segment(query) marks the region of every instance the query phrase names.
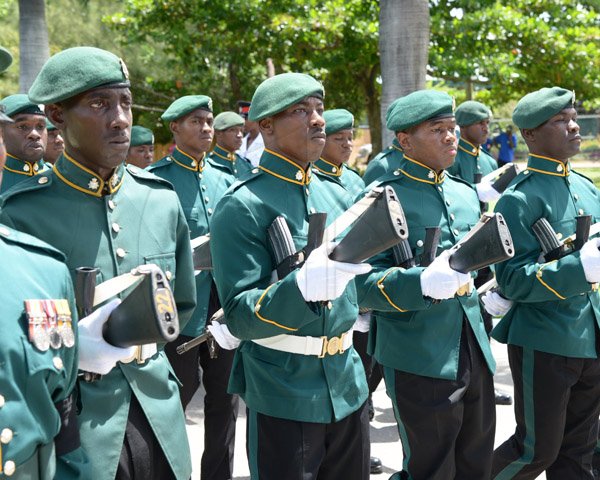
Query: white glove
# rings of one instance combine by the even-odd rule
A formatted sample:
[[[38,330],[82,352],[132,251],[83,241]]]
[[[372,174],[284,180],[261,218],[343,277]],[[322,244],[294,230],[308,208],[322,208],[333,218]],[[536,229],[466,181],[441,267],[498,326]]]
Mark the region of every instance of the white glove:
[[[344,263],[331,260],[328,256],[335,247],[336,243],[330,242],[320,246],[311,252],[304,264],[298,271],[296,278],[297,285],[302,295],[306,301],[323,301],[332,300],[339,297],[344,291],[348,283],[357,275],[368,273],[371,269],[371,265],[365,263],[357,264]]]
[[[208,325],[207,328],[210,332],[219,346],[226,350],[232,350],[238,347],[241,342],[238,338],[232,335],[227,326],[216,321],[213,321],[212,324]]]
[[[353,330],[358,332],[365,333],[369,332],[370,328],[371,312],[367,312],[369,313],[359,314],[353,326]]]
[[[463,274],[452,269],[449,265],[450,252],[445,250],[421,273],[420,280],[422,292],[425,297],[429,297],[440,300],[452,298],[460,287],[468,283],[471,279],[470,274]]]
[[[600,238],[593,238],[586,242],[581,249],[580,257],[586,279],[589,283],[595,283],[600,282],[600,252],[599,248],[600,244]]]
[[[96,373],[103,375],[108,374],[115,365],[117,361],[125,360],[131,358],[135,352],[135,347],[120,348],[111,345],[105,341],[102,335],[103,325],[108,319],[112,311],[121,303],[121,299],[113,299],[112,301],[98,309],[88,316],[81,319],[78,323],[79,355],[79,369],[84,371]]]
[[[503,316],[509,311],[512,306],[514,302],[501,296],[498,292],[491,290],[480,297],[481,300],[484,305],[485,309],[490,315],[495,316]]]
[[[494,189],[489,181],[483,181],[475,185],[480,202],[487,203],[492,202],[498,199],[502,195],[498,191]]]

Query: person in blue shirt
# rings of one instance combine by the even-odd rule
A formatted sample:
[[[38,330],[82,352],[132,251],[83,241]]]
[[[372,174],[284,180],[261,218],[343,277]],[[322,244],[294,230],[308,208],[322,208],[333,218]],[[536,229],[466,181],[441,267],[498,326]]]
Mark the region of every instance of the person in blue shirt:
[[[499,151],[497,159],[499,168],[504,165],[504,164],[514,162],[514,156],[517,143],[517,136],[513,132],[513,125],[508,125],[505,131],[494,138],[492,145],[499,146]]]

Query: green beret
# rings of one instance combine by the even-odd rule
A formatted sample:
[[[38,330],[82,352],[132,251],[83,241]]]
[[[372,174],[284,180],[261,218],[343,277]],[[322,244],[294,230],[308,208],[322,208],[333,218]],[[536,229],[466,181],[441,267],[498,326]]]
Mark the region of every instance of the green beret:
[[[52,131],[57,129],[55,125],[51,123],[49,119],[47,117],[46,120],[46,128],[48,132]]]
[[[453,116],[453,106],[454,102],[452,97],[444,92],[433,90],[419,90],[400,98],[393,102],[393,108],[387,112],[386,118],[387,128],[395,132],[404,131],[410,128],[433,118]]]
[[[324,89],[322,84],[312,77],[306,74],[298,73],[284,73],[269,78],[261,83],[257,88],[253,96],[249,112],[249,119],[252,121],[257,121],[277,114],[307,97],[314,96],[324,98]]]
[[[536,128],[564,109],[573,106],[575,101],[575,97],[574,92],[558,87],[544,88],[526,95],[520,99],[515,108],[512,115],[513,121],[519,128],[530,129]]]
[[[0,74],[4,71],[12,64],[13,58],[9,51],[2,47],[0,47]]]
[[[480,102],[470,100],[464,102],[457,107],[455,111],[456,123],[460,126],[469,126],[487,119],[491,119],[492,114],[489,108]]]
[[[343,109],[334,109],[332,110],[328,110],[324,112],[323,117],[326,123],[326,135],[332,134],[342,130],[353,129],[354,119],[352,113],[347,110]]]
[[[161,116],[164,121],[174,121],[187,114],[197,109],[203,109],[212,112],[212,100],[210,97],[203,95],[188,95],[179,98],[173,102]]]
[[[403,97],[402,97],[395,99],[388,107],[386,111],[386,126],[390,123],[390,119],[396,115],[396,109],[398,104]]]
[[[13,117],[18,114],[21,113],[37,115],[45,115],[44,113],[37,104],[30,102],[28,96],[25,94],[15,94],[4,98],[0,101],[0,105],[3,105],[5,114],[10,117]]]
[[[138,146],[143,145],[154,145],[154,137],[153,133],[150,129],[140,126],[132,126],[131,133],[131,138],[130,147]]]
[[[128,72],[124,62],[118,57],[107,51],[92,47],[74,47],[62,51],[52,56],[44,65],[29,90],[29,97],[32,102],[46,104],[56,103],[73,97],[79,94],[98,87],[130,87]]]
[[[230,111],[222,112],[215,117],[213,125],[214,129],[220,131],[225,130],[231,127],[238,126],[244,126],[245,122],[244,118],[234,112]]]

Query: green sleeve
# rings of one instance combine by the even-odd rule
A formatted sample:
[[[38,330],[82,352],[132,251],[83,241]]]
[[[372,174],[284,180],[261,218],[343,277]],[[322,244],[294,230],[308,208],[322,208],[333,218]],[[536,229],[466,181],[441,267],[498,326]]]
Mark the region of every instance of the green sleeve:
[[[176,238],[176,276],[173,288],[173,292],[177,308],[180,326],[181,332],[190,319],[196,306],[196,298],[195,281],[192,257],[189,228],[179,201],[177,201],[179,210],[178,215]]]
[[[281,334],[288,334],[320,318],[322,309],[321,305],[305,302],[296,284],[296,273],[292,272],[283,279],[271,284],[272,271],[274,267],[269,247],[267,246],[266,221],[261,222],[246,205],[243,199],[239,199],[235,196],[227,196],[218,204],[211,228],[211,252],[215,269],[213,273],[228,327],[235,336],[241,339],[265,338]]]
[[[496,266],[496,277],[503,294],[508,298],[515,301],[527,303],[554,301],[576,296],[591,291],[591,284],[587,282],[580,259],[580,253],[576,252],[564,257],[557,261],[542,263],[538,261],[541,254],[541,248],[530,226],[538,219],[531,210],[525,196],[516,192],[509,195],[502,196],[496,206],[495,211],[500,213],[504,216],[515,246],[515,253],[514,257]]]

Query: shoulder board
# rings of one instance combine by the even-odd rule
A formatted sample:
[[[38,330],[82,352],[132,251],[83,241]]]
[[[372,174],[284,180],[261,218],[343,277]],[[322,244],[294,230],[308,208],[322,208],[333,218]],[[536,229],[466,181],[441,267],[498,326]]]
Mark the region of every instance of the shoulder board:
[[[3,193],[0,197],[3,203],[10,198],[26,192],[44,189],[50,186],[55,180],[52,168],[22,181],[13,186]]]
[[[532,178],[532,174],[531,176],[526,168],[525,170],[521,171],[510,183],[510,187],[514,187],[526,181],[531,178]],[[527,171],[529,173],[523,173]]]
[[[223,170],[228,170],[226,166],[220,163],[219,163],[212,158],[212,156],[208,156],[206,160],[206,164],[208,164],[213,168],[217,168]]]
[[[126,170],[134,177],[138,179],[152,181],[163,185],[168,187],[169,189],[174,190],[172,184],[168,181],[158,176],[150,172],[152,171],[142,169],[136,166],[130,164],[126,166]]]
[[[7,225],[0,224],[0,237],[8,243],[10,243],[36,250],[63,262],[67,259],[64,254],[50,245],[35,237],[8,227]]]
[[[576,170],[571,170],[571,173],[573,173],[581,177],[595,185],[592,179],[588,177],[580,172]]]
[[[346,168],[351,172],[352,172],[362,178],[359,172],[355,169],[351,167],[349,167],[346,163]]]
[[[253,181],[258,178],[262,176],[264,172],[262,172],[259,168],[255,167],[246,176],[241,179],[236,180],[229,188],[229,191],[233,192],[233,191],[237,190],[244,185]]]
[[[150,172],[158,168],[164,167],[168,165],[171,165],[173,161],[170,155],[168,155],[147,167],[145,170]]]
[[[463,184],[467,186],[471,189],[476,190],[475,187],[465,180],[457,176],[451,174],[446,171],[445,172],[445,176],[458,183],[459,183]]]
[[[368,184],[369,189],[383,184],[389,183],[393,181],[398,181],[407,178],[398,169],[387,172],[369,185]]]

